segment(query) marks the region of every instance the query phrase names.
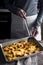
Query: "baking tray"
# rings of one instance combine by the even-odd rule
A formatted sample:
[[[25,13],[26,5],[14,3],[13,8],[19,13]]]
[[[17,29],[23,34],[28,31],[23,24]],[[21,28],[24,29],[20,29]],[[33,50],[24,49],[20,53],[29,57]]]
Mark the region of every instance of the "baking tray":
[[[29,57],[33,57],[42,52],[43,50],[43,48],[39,42],[33,37],[25,37],[27,38],[16,39],[18,40],[13,40],[6,42],[2,44],[2,48],[1,46],[0,48],[2,59],[6,62],[14,62],[20,60],[25,59]],[[34,53],[30,55],[26,56],[24,56],[15,60],[9,61],[7,59],[4,53],[3,47],[4,47],[16,42],[25,41],[26,40],[31,41],[35,41],[35,44],[42,50],[38,53]]]

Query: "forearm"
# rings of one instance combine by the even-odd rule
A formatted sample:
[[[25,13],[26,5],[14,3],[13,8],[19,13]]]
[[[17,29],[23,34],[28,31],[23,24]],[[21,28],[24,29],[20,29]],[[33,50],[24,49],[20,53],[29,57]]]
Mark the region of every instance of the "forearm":
[[[15,13],[13,14],[17,14],[17,7],[12,8],[14,7],[12,6],[6,5],[7,9],[11,11],[9,12]]]
[[[9,1],[10,0],[4,0],[5,6],[5,7],[11,11],[12,13],[16,14],[17,8],[15,5],[15,2],[11,4]]]
[[[40,9],[36,20],[37,24],[36,26],[40,26],[42,22],[43,14],[43,8],[41,9]]]
[[[41,19],[43,18],[43,6],[39,11],[38,15],[34,23],[33,24],[34,27],[37,27],[41,25],[42,21]]]

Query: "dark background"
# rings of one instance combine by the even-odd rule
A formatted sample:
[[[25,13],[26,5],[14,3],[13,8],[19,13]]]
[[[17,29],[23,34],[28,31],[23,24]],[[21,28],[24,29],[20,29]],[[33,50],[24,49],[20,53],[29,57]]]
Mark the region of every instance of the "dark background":
[[[11,33],[11,13],[6,11],[4,13],[3,8],[5,10],[6,8],[5,8],[5,4],[3,3],[4,0],[0,0],[0,10],[1,12],[0,12],[0,39],[9,39],[11,35],[10,34]],[[1,11],[2,8],[2,11]],[[2,11],[3,11],[3,12]],[[4,22],[3,22],[4,21]],[[7,21],[7,22],[6,22]]]
[[[0,0],[0,9],[4,8],[3,9],[5,8],[5,3],[4,5],[3,0]]]

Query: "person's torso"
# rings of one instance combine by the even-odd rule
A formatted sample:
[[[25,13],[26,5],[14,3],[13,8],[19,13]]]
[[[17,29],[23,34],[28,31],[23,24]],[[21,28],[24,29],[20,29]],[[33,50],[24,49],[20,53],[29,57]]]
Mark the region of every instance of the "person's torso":
[[[26,12],[28,16],[29,14],[29,16],[37,14],[37,10],[38,12],[37,8],[38,0],[17,0],[15,4],[16,7],[24,9]]]

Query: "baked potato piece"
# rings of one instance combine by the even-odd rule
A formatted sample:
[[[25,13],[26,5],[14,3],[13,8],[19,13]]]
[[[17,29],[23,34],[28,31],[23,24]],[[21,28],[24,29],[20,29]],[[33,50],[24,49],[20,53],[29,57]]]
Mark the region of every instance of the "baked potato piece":
[[[40,51],[40,48],[36,46],[38,45],[34,44],[36,43],[32,41],[26,41],[28,40],[24,41],[21,41],[16,43],[12,43],[12,44],[3,48],[5,56],[6,56],[9,61],[15,60],[21,57],[29,55],[33,53],[36,53]]]

